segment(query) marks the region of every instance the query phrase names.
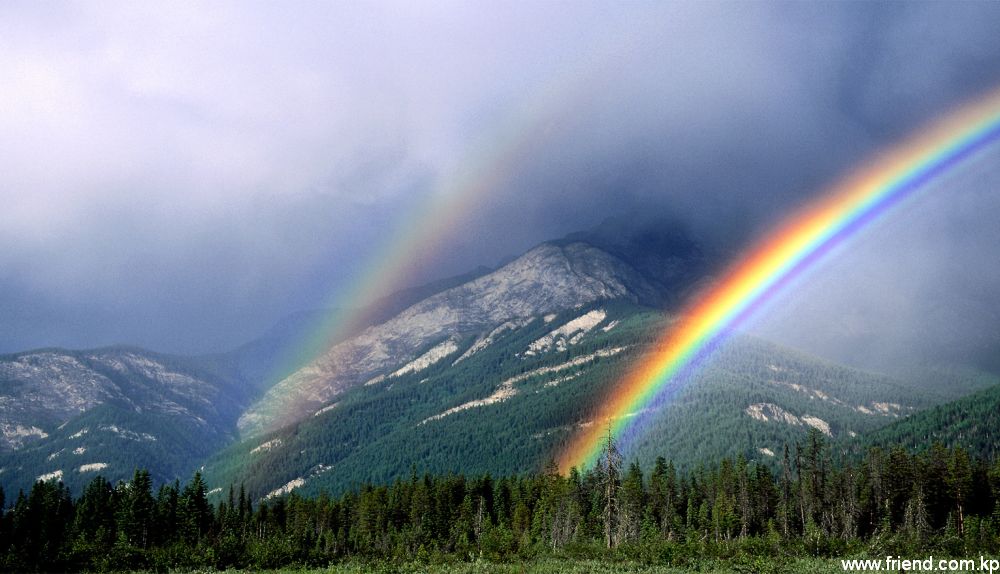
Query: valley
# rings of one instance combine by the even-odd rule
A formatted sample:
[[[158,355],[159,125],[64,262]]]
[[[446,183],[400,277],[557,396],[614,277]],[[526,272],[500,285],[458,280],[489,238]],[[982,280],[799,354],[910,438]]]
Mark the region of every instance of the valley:
[[[35,480],[60,480],[77,490],[98,473],[115,481],[128,479],[136,468],[149,468],[155,484],[183,480],[200,469],[212,496],[219,497],[232,485],[243,485],[254,501],[289,494],[337,493],[364,483],[387,483],[415,472],[513,474],[538,471],[555,458],[579,429],[608,424],[595,414],[617,381],[634,365],[656,351],[657,337],[676,320],[670,303],[707,280],[710,257],[672,231],[660,239],[638,230],[642,241],[619,238],[605,227],[538,246],[494,270],[484,268],[390,297],[373,319],[326,348],[302,348],[310,333],[336,319],[330,312],[305,313],[288,319],[259,339],[228,353],[197,357],[168,356],[128,347],[81,351],[45,350],[0,357],[3,442],[0,446],[0,482],[9,492],[29,488]],[[939,377],[898,378],[841,365],[741,333],[730,339],[708,365],[649,408],[623,416],[641,418],[643,431],[624,444],[626,457],[647,469],[659,455],[685,470],[707,461],[742,456],[776,468],[786,445],[794,445],[815,428],[845,452],[856,452],[892,432],[914,434],[904,424],[913,415],[997,383],[991,374],[944,369]],[[990,419],[949,441],[956,445],[996,424]],[[673,252],[651,252],[666,244]]]

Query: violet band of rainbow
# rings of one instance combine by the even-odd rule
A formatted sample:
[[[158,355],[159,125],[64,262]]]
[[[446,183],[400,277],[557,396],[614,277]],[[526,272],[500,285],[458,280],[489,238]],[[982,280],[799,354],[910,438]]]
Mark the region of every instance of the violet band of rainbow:
[[[818,265],[826,255],[940,177],[953,170],[1000,139],[1000,91],[964,107],[927,128],[852,175],[803,210],[789,218],[728,270],[711,288],[695,297],[681,312],[650,353],[616,385],[598,409],[595,419],[573,438],[560,457],[561,469],[592,466],[597,460],[609,424],[614,437],[633,436],[648,418],[648,409],[660,403],[682,386],[732,332],[788,287],[797,277]]]

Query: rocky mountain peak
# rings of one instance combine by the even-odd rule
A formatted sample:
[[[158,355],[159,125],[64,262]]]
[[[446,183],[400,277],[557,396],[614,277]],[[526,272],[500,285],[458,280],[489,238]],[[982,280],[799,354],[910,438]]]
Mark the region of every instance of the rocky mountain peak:
[[[619,258],[585,242],[544,243],[495,271],[427,298],[382,323],[369,327],[357,336],[337,344],[321,357],[280,382],[242,416],[239,425],[242,431],[251,434],[275,428],[306,417],[347,389],[361,384],[412,360],[429,346],[447,338],[482,332],[510,320],[563,310],[600,300],[621,299],[644,302],[655,300],[658,291],[641,274]]]

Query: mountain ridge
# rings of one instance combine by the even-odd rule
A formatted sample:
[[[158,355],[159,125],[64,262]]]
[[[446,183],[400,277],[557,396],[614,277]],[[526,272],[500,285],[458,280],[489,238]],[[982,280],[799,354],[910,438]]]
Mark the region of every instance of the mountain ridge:
[[[206,464],[205,478],[213,488],[242,483],[256,497],[276,496],[293,490],[312,494],[404,478],[413,466],[428,472],[488,472],[495,475],[538,470],[561,450],[579,427],[593,424],[597,405],[621,376],[653,349],[657,334],[672,318],[660,311],[622,301],[599,301],[587,306],[533,318],[494,336],[494,330],[459,340],[446,360],[390,376],[345,391],[297,423],[235,443]],[[884,376],[845,367],[750,337],[740,337],[720,351],[717,359],[669,402],[651,413],[643,438],[626,452],[647,467],[659,455],[673,459],[680,468],[693,468],[699,460],[740,455],[773,466],[781,445],[803,439],[812,427],[835,439],[854,440],[892,420],[934,404],[935,397]],[[477,349],[477,342],[491,338],[491,342]],[[473,348],[471,356],[457,361]]]
[[[637,302],[656,300],[656,289],[637,272],[622,261],[592,246],[578,241],[562,246],[544,243],[497,270],[469,282],[434,295],[410,307],[388,321],[368,328],[356,337],[333,346],[326,354],[272,387],[265,396],[240,419],[240,430],[253,434],[304,418],[346,389],[359,385],[381,374],[387,374],[389,367],[411,360],[434,340],[462,336],[512,320],[604,299],[626,298]]]
[[[124,481],[136,466],[150,467],[157,482],[179,478],[204,464],[212,489],[245,482],[256,497],[396,479],[417,463],[434,471],[469,470],[508,473],[531,469],[553,455],[579,425],[594,424],[594,405],[635,362],[640,362],[675,316],[676,304],[709,279],[723,261],[675,228],[609,220],[597,228],[540,244],[495,269],[483,268],[397,293],[380,302],[382,314],[327,349],[303,349],[304,336],[335,318],[336,311],[297,312],[233,352],[189,357],[167,355],[123,345],[87,350],[42,349],[0,356],[0,404],[31,404],[3,369],[32,354],[88,358],[114,373],[114,361],[146,365],[112,377],[128,395],[66,412],[14,419],[14,407],[0,408],[0,428],[11,440],[0,460],[0,483],[21,485],[39,478],[60,478],[75,487],[93,471]],[[794,440],[811,428],[852,445],[883,424],[955,397],[956,388],[931,392],[919,380],[915,384],[829,362],[752,338],[740,338],[687,387],[650,419],[649,432],[629,451],[642,461],[663,453],[688,466],[701,458],[740,454],[770,465],[782,441]],[[186,402],[162,396],[183,375],[198,381]],[[86,368],[48,369],[49,381]],[[981,382],[971,378],[956,390],[973,391]],[[163,409],[172,402],[191,407],[172,414]]]

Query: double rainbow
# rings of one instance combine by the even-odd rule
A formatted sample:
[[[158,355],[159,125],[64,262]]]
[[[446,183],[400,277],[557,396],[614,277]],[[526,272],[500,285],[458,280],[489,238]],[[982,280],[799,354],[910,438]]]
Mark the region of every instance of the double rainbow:
[[[732,266],[715,285],[695,298],[680,314],[680,318],[668,328],[652,352],[615,387],[599,409],[594,422],[574,437],[560,458],[560,468],[589,467],[597,460],[607,433],[608,424],[614,437],[634,436],[645,417],[636,415],[649,410],[690,379],[692,374],[731,333],[803,273],[815,265],[833,249],[932,182],[1000,139],[1000,91],[965,107],[932,125],[836,186],[815,203],[791,217]]]

